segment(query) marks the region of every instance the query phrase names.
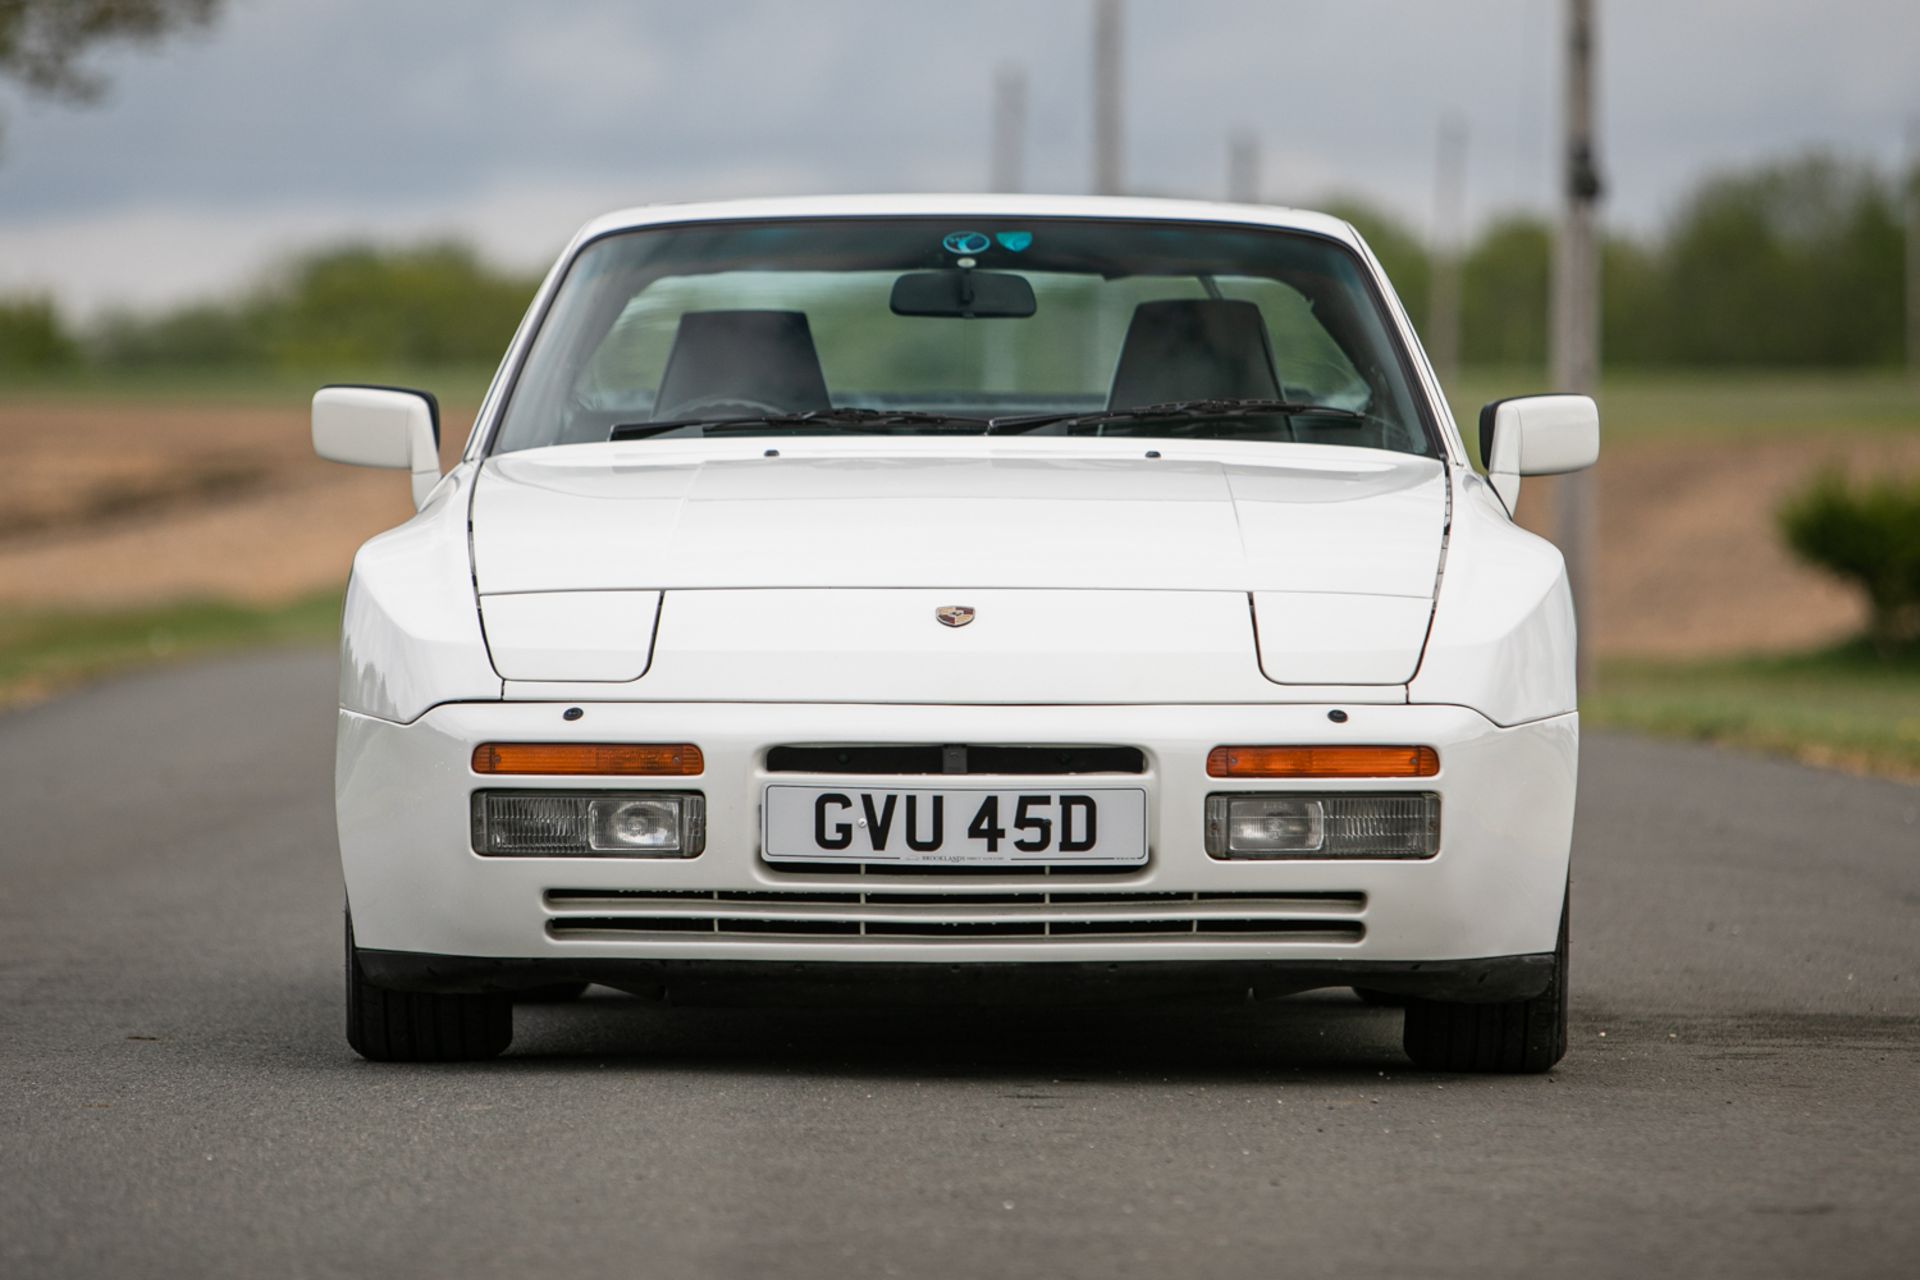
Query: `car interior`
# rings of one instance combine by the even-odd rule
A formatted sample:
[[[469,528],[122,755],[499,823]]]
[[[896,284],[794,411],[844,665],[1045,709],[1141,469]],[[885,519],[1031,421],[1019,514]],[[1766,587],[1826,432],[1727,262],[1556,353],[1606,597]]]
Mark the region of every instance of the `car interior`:
[[[841,226],[778,229],[783,236],[819,235],[822,245],[767,251],[773,229],[637,232],[611,238],[599,248],[692,237],[681,262],[644,258],[587,273],[589,294],[569,302],[570,278],[508,403],[508,422],[494,450],[607,441],[615,428],[654,422],[688,423],[645,438],[700,435],[709,423],[850,409],[953,416],[948,431],[1010,418],[1102,414],[1199,401],[1270,401],[1325,410],[1022,424],[1020,434],[1258,439],[1434,452],[1366,290],[1320,261],[1239,261],[1212,241],[1261,236],[1244,230],[1180,231],[1190,245],[1146,227],[1091,230],[1085,243],[1049,233],[1017,262],[979,266],[973,257],[926,251],[927,233],[915,219],[884,224],[901,248]],[[867,433],[916,434],[938,429],[924,422],[858,424]],[[1147,238],[1148,251],[1105,244],[1101,236]],[[778,427],[781,433],[840,431],[847,423]],[[543,400],[557,406],[535,423],[520,402]],[[1308,238],[1266,235],[1274,243]]]

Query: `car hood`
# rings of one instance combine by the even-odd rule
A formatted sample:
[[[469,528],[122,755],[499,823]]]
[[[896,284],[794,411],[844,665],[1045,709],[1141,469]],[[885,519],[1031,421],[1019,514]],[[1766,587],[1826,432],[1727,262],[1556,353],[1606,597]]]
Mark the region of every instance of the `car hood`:
[[[1239,445],[1209,455],[1172,440],[1153,458],[1136,442],[1076,441],[1070,446],[978,439],[917,439],[884,447],[838,440],[778,440],[780,456],[766,456],[769,441],[731,441],[694,450],[667,444],[566,446],[491,457],[480,470],[471,511],[475,580],[481,594],[568,591],[782,588],[1032,588],[1335,593],[1432,599],[1446,523],[1446,478],[1440,462],[1408,455],[1321,446]]]

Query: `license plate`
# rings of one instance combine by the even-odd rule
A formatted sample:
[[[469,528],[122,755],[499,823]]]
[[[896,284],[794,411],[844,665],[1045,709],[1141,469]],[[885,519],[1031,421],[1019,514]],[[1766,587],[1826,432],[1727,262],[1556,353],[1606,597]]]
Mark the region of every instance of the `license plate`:
[[[1137,788],[1095,788],[1034,791],[1011,789],[825,787],[775,785],[765,791],[763,845],[767,859],[782,861],[980,864],[1140,865],[1147,860],[1145,791]]]

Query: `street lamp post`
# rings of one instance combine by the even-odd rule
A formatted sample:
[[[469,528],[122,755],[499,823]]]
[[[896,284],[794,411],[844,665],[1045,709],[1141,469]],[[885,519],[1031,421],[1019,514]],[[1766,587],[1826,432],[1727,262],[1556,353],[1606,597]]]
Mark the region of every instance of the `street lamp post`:
[[[1594,395],[1598,382],[1600,317],[1596,209],[1602,188],[1597,159],[1594,96],[1595,32],[1593,0],[1567,0],[1567,57],[1564,106],[1563,205],[1553,274],[1552,375],[1557,390]],[[1597,519],[1594,473],[1586,471],[1559,478],[1555,496],[1557,541],[1566,559],[1577,619],[1584,625],[1578,646],[1577,679],[1582,689],[1591,685],[1593,546]]]

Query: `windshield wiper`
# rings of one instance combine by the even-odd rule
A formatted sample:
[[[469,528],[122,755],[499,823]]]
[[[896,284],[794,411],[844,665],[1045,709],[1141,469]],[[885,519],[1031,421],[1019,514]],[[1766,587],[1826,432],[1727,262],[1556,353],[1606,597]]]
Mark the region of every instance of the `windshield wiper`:
[[[684,429],[699,429],[700,435],[711,436],[758,433],[768,429],[802,431],[818,429],[881,434],[888,428],[902,426],[946,426],[984,432],[989,426],[987,419],[924,411],[871,409],[848,407],[785,414],[703,417],[619,424],[610,429],[609,439],[615,441],[646,438]]]
[[[1163,420],[1229,420],[1248,417],[1311,414],[1360,421],[1367,420],[1368,415],[1354,410],[1307,402],[1272,399],[1197,399],[1160,403],[1123,409],[1073,413],[1059,413],[993,419],[988,425],[987,434],[1006,434],[1023,432],[1054,425],[1091,426],[1115,422]]]

